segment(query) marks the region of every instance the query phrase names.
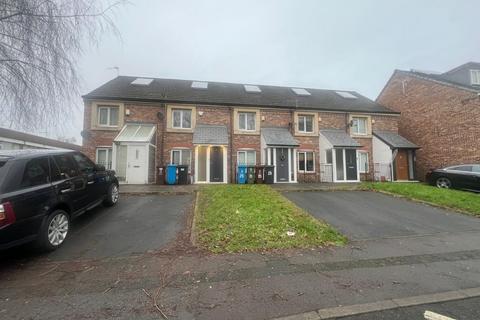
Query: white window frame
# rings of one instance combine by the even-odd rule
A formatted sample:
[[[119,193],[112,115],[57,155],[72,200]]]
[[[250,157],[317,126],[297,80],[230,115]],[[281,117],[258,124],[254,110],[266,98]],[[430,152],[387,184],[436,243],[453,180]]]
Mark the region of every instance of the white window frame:
[[[357,165],[359,173],[369,173],[369,154],[367,151],[363,151],[359,150],[357,151],[358,159],[358,163]],[[366,167],[366,172],[363,167],[362,165],[361,167],[361,156],[364,155],[366,156],[366,162],[367,166]]]
[[[314,128],[315,116],[313,115],[303,114],[299,114],[298,117],[297,122],[298,120],[298,132],[303,133],[312,133],[314,132]],[[312,129],[311,131],[307,131],[307,118],[311,118],[312,125]],[[303,131],[300,127],[300,118],[303,118],[304,122],[304,126]]]
[[[256,150],[240,150],[238,151],[237,152],[237,165],[240,165],[240,161],[239,161],[241,152],[242,153],[245,153],[245,163],[246,161],[245,165],[256,165]],[[248,164],[248,155],[247,155],[249,152],[254,154],[254,164]]]
[[[99,151],[106,151],[106,160],[107,164],[109,162],[108,160],[110,156],[110,168],[112,168],[113,158],[113,148],[111,147],[106,146],[104,147],[98,147],[96,148],[95,159],[95,163],[98,164],[99,164],[98,160],[99,158],[98,153],[99,155]],[[108,167],[107,169],[109,169]]]
[[[354,116],[352,118],[352,123],[351,130],[352,135],[364,136],[368,135],[369,127],[369,119],[368,117]],[[361,119],[365,121],[365,132],[360,132],[358,131],[359,127],[358,122],[356,128],[357,128],[357,132],[356,133],[353,129],[354,127],[353,123],[358,120]]]
[[[117,127],[119,126],[120,118],[120,106],[113,106],[103,105],[99,105],[97,108],[97,125],[100,127]],[[113,109],[114,108],[118,110],[117,124],[111,124],[111,109]],[[100,114],[102,109],[106,109],[107,111],[107,124],[101,124],[100,121]]]
[[[192,129],[192,125],[193,119],[192,120],[193,115],[193,111],[191,109],[173,108],[172,107],[171,114],[172,128],[177,129],[181,129],[188,130]],[[188,127],[183,127],[184,118],[184,114],[188,112],[189,114],[190,112],[190,126]],[[174,117],[175,112],[180,112],[180,126],[175,126],[175,115]]]
[[[183,152],[187,151],[190,153],[189,162],[189,163],[185,165],[188,165],[190,171],[192,159],[192,150],[187,148],[175,148],[171,150],[170,155],[170,164],[173,164],[173,154],[174,152],[178,152],[180,153],[179,160],[180,166],[182,162],[183,164]]]
[[[297,171],[303,173],[315,173],[315,152],[313,151],[298,151],[297,154]],[[311,171],[307,170],[307,153],[312,153],[313,161],[313,171]],[[304,154],[304,166],[305,170],[300,170],[300,154]]]
[[[471,85],[480,85],[480,70],[470,70],[470,79]]]
[[[240,111],[239,111],[237,115],[238,119],[238,130],[240,131],[255,132],[256,130],[257,121],[256,116],[257,118],[256,112]],[[254,123],[254,128],[252,129],[248,129],[248,116],[250,113],[253,117]],[[243,130],[241,127],[241,115],[244,114],[245,114],[245,121],[244,123],[245,127]]]

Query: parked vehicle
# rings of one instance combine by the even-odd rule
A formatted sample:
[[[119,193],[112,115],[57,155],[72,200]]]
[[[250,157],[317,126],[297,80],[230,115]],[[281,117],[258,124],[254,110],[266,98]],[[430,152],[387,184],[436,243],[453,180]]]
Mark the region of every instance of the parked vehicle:
[[[68,236],[71,221],[83,213],[101,204],[112,206],[116,204],[119,198],[119,190],[118,181],[113,171],[107,171],[104,166],[97,165],[80,152],[63,150],[13,150],[11,151],[0,151],[0,249],[5,249],[17,245],[33,241],[41,248],[47,250],[54,250],[61,246]]]
[[[467,164],[461,165],[452,166],[441,169],[433,170],[427,173],[426,177],[428,182],[432,185],[434,185],[440,188],[452,188],[468,190],[473,191],[480,192],[480,164]]]

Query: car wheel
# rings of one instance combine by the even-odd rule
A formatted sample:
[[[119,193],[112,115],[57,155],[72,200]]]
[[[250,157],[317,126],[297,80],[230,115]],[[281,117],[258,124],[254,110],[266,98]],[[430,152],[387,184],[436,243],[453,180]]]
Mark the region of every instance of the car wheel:
[[[450,179],[449,179],[445,177],[441,177],[436,180],[436,186],[439,188],[443,188],[448,189],[452,187],[452,183],[451,183]]]
[[[117,184],[113,183],[109,186],[107,193],[106,199],[104,201],[104,205],[107,206],[112,206],[116,204],[118,202],[119,198],[119,189]]]
[[[68,235],[70,224],[70,219],[68,213],[63,210],[58,209],[54,211],[50,214],[41,228],[37,244],[41,249],[48,251],[52,251],[60,247],[65,241]]]

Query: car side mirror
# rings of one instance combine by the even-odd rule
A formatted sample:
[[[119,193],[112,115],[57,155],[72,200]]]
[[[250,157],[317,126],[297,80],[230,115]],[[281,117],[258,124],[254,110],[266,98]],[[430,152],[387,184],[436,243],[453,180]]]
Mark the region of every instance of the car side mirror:
[[[94,169],[94,171],[105,171],[105,166],[97,164],[95,164]]]

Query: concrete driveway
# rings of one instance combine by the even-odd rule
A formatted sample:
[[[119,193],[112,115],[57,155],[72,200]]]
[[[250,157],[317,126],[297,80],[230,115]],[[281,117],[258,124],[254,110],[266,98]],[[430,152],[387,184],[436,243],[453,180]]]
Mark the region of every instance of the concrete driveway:
[[[69,237],[62,247],[55,251],[41,256],[50,260],[68,260],[112,258],[147,252],[161,249],[170,242],[173,241],[185,222],[187,211],[192,202],[193,195],[150,195],[146,196],[122,196],[118,204],[112,208],[99,207],[82,215],[73,221]],[[26,258],[30,255],[37,255],[27,246],[23,248],[15,248],[0,254],[0,260],[5,255],[11,258]]]
[[[394,237],[426,235],[441,233],[454,233],[468,231],[480,231],[480,219],[406,200],[379,193],[362,191],[337,191],[333,192],[290,192],[283,194],[289,199],[316,217],[327,222],[352,239],[357,240]]]

